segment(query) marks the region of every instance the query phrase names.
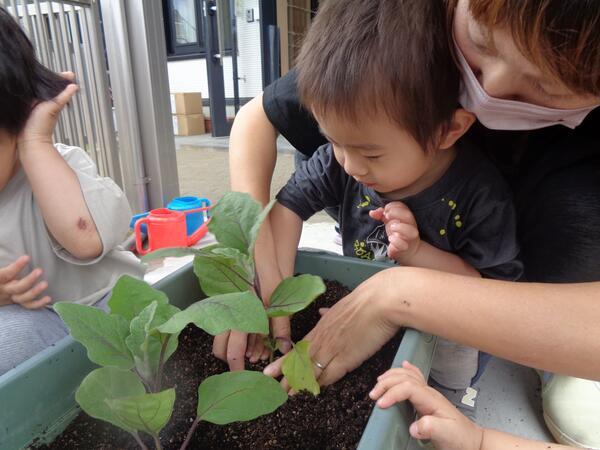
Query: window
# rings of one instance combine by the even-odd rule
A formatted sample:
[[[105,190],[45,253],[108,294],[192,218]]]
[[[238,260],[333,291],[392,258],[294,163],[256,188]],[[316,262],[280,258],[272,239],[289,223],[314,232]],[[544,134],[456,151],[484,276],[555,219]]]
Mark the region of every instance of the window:
[[[204,28],[202,6],[202,0],[163,0],[163,7],[165,22],[165,28],[167,48],[167,55],[169,60],[206,57],[206,47],[204,39]],[[225,46],[225,54],[231,50],[232,35],[231,24],[231,13],[229,0],[218,0],[217,3],[223,12],[221,20],[224,25],[223,35]]]
[[[201,0],[163,0],[163,5],[165,20],[165,27],[167,47],[167,55],[170,57],[196,57],[204,56],[205,51],[205,47],[202,23]]]

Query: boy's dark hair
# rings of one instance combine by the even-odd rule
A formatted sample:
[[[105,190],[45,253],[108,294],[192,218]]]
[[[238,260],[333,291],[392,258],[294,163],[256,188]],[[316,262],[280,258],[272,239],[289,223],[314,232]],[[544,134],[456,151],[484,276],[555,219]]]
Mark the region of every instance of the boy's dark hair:
[[[36,60],[33,46],[19,25],[5,9],[0,6],[0,128],[16,135],[22,130],[34,106],[39,102],[52,99],[65,89],[70,82],[45,67]]]
[[[454,63],[449,44],[444,2],[435,0],[326,0],[319,10],[302,46],[297,61],[299,95],[303,105],[318,115],[332,112],[356,123],[365,115],[382,110],[395,123],[410,132],[419,144],[426,150],[435,146],[440,132],[445,130],[458,106],[459,72]]]
[[[425,149],[435,146],[439,133],[445,129],[458,105],[459,72],[454,63],[448,43],[444,3],[436,0],[326,0],[319,10],[302,46],[297,62],[299,96],[303,105],[318,115],[332,112],[356,123],[364,116],[379,111],[385,112],[393,122],[410,132],[417,142]]]

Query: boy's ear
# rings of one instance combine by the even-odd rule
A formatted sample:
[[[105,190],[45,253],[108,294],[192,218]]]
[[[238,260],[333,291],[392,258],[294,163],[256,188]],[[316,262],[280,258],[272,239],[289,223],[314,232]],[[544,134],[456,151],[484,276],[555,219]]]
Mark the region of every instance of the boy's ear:
[[[467,132],[476,119],[475,115],[459,107],[455,112],[444,135],[441,138],[439,146],[440,149],[446,149],[450,147]]]

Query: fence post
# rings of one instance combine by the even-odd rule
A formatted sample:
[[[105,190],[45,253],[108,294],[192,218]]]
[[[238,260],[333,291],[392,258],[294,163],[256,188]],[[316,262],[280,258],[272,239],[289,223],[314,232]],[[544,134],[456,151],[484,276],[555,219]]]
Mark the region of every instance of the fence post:
[[[113,91],[117,125],[125,183],[125,190],[135,212],[163,206],[174,197],[179,195],[179,188],[174,139],[171,115],[162,5],[160,1],[126,0],[100,0],[104,27],[111,84]]]

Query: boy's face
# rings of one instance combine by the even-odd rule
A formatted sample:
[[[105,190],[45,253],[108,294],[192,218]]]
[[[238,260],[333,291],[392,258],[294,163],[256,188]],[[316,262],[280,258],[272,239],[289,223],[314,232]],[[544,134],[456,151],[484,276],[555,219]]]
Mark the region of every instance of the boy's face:
[[[409,133],[390,121],[384,114],[366,117],[359,124],[329,113],[324,117],[316,117],[322,132],[332,145],[336,159],[346,172],[356,180],[389,198],[416,193],[432,184],[427,182],[428,175],[435,171],[436,151],[426,152]]]

